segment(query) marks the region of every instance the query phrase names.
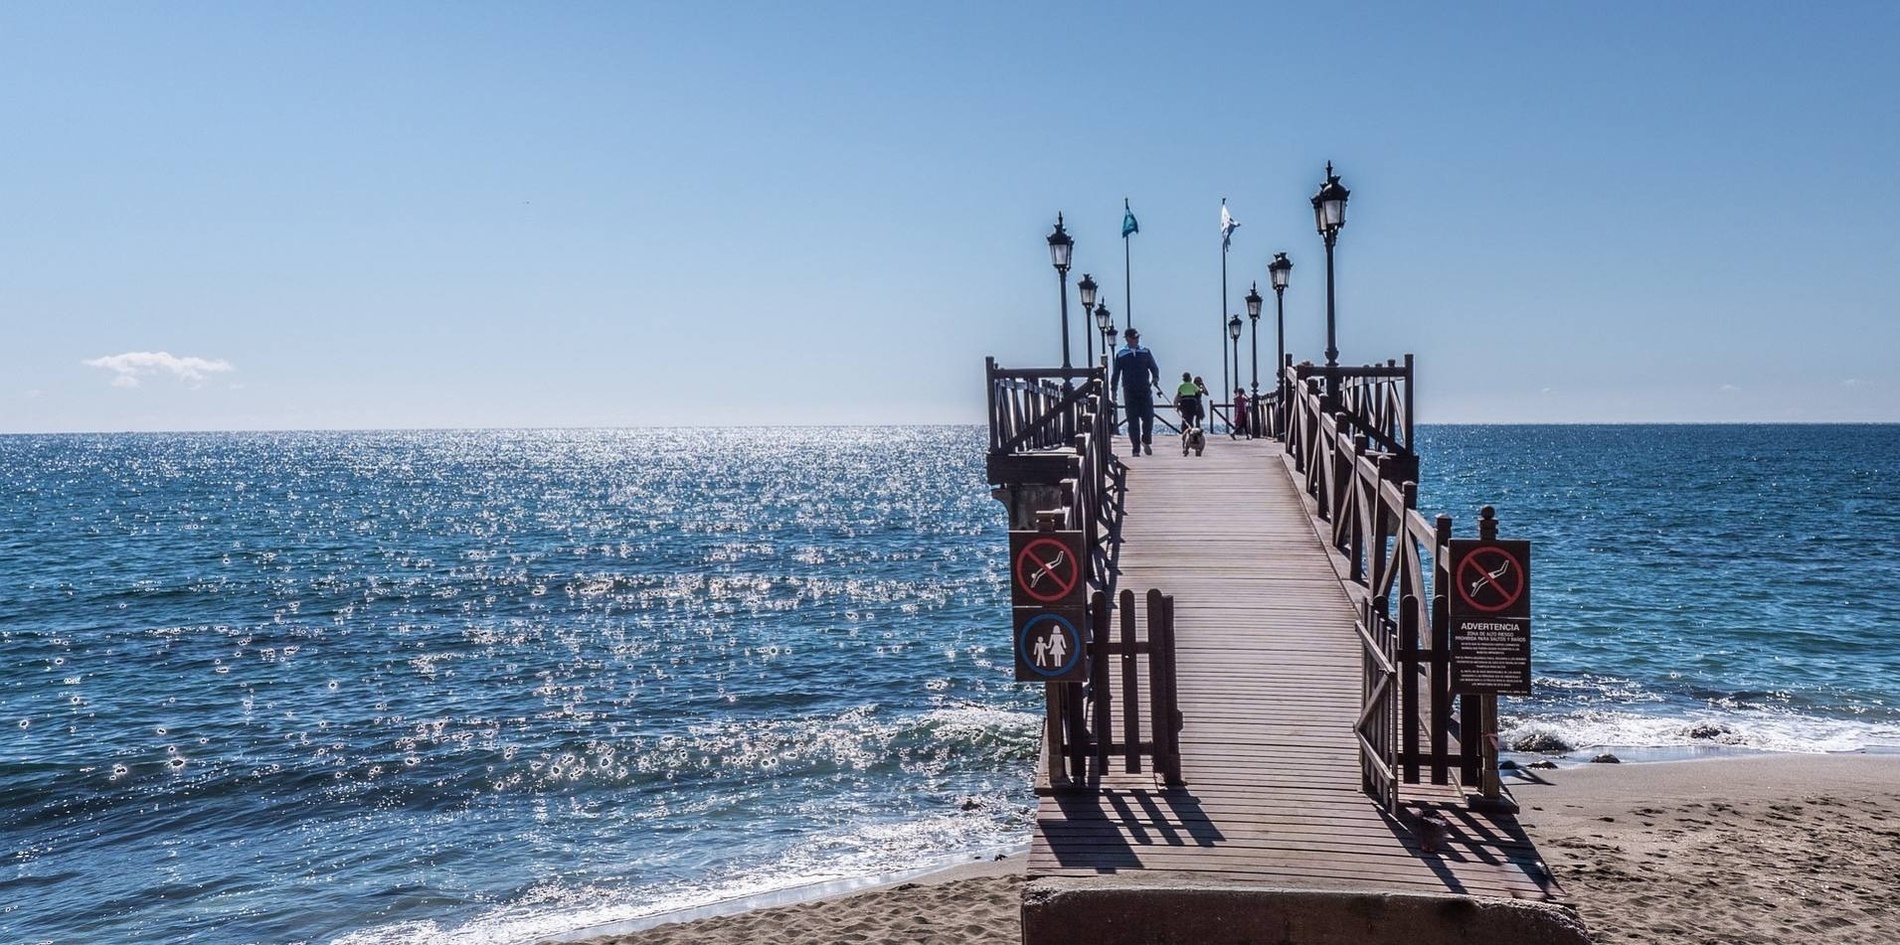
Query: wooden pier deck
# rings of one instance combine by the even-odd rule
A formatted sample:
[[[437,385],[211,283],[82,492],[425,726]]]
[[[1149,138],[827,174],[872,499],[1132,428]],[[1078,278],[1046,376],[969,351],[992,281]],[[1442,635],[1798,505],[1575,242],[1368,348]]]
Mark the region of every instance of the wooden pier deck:
[[[1140,597],[1151,587],[1174,596],[1184,787],[1164,789],[1153,774],[1125,774],[1118,759],[1100,779],[1100,790],[1052,793],[1040,798],[1027,872],[1029,879],[1078,878],[1115,882],[1387,894],[1415,893],[1548,901],[1562,898],[1534,848],[1511,816],[1476,813],[1453,786],[1405,785],[1404,798],[1411,812],[1435,808],[1449,823],[1449,840],[1426,853],[1406,820],[1390,817],[1362,791],[1355,723],[1361,710],[1361,654],[1353,600],[1340,576],[1346,562],[1324,544],[1278,441],[1210,438],[1205,456],[1183,456],[1173,440],[1157,442],[1155,455],[1125,458],[1128,469],[1119,584]]]

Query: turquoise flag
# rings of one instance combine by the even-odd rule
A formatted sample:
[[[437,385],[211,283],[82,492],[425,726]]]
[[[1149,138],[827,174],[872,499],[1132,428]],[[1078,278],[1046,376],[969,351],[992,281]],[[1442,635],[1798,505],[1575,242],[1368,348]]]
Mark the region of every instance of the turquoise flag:
[[[1124,204],[1125,214],[1122,226],[1121,234],[1124,239],[1132,233],[1139,232],[1137,220],[1128,207],[1128,202],[1126,198]]]

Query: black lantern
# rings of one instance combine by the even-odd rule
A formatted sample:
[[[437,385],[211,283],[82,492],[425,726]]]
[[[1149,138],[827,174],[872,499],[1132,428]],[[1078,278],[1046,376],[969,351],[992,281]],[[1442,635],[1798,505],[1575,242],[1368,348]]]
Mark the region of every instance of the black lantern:
[[[1062,214],[1059,213],[1057,223],[1052,233],[1047,237],[1052,265],[1061,273],[1065,275],[1069,268],[1073,246],[1073,240],[1065,231]]]
[[[1082,279],[1078,284],[1078,292],[1081,304],[1081,314],[1083,318],[1087,318],[1094,303],[1098,287],[1089,274],[1085,273]],[[1085,324],[1085,347],[1086,363],[1092,367],[1095,363],[1093,352],[1093,335],[1087,332]]]
[[[1326,363],[1329,368],[1337,366],[1336,323],[1333,269],[1333,252],[1338,232],[1345,224],[1345,211],[1349,192],[1340,182],[1329,160],[1326,169],[1326,181],[1311,199],[1317,228],[1324,241],[1327,253],[1327,338]],[[1328,409],[1337,409],[1338,377],[1328,376]]]
[[[1330,241],[1344,225],[1346,207],[1350,192],[1340,182],[1340,178],[1333,173],[1332,165],[1328,162],[1326,172],[1326,181],[1311,200],[1315,215],[1316,227],[1319,233]]]
[[[1245,298],[1250,325],[1251,371],[1251,389],[1252,401],[1257,401],[1259,397],[1258,368],[1258,323],[1264,298],[1257,292],[1257,282],[1254,282]]]
[[[1236,314],[1231,316],[1227,323],[1227,332],[1232,344],[1232,375],[1236,387],[1239,386],[1238,340],[1243,331],[1243,322],[1240,315]],[[1241,418],[1236,414],[1230,418],[1230,434],[1239,429],[1242,422]]]
[[[1272,288],[1277,292],[1283,292],[1287,287],[1289,283],[1290,272],[1293,265],[1285,252],[1275,253],[1275,257],[1268,267]]]
[[[1062,215],[1059,211],[1057,222],[1053,231],[1047,238],[1052,264],[1058,273],[1061,320],[1064,381],[1065,387],[1071,385],[1067,374],[1072,366],[1070,354],[1066,286],[1066,275],[1070,265],[1073,243],[1064,228]]]
[[[1276,407],[1276,417],[1284,417],[1287,394],[1285,383],[1286,358],[1284,336],[1284,292],[1290,282],[1290,273],[1293,265],[1285,252],[1278,252],[1268,267],[1271,284],[1276,294],[1277,336],[1275,373],[1278,396]],[[1273,432],[1284,437],[1285,426],[1283,421],[1276,421]]]

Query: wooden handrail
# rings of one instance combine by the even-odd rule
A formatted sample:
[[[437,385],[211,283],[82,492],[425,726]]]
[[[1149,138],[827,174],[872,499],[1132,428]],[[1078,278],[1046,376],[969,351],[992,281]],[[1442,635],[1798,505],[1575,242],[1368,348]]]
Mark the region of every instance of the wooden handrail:
[[[1359,633],[1363,654],[1363,708],[1356,733],[1362,747],[1362,773],[1367,792],[1395,811],[1401,783],[1476,784],[1479,772],[1477,747],[1469,737],[1486,705],[1481,697],[1458,697],[1451,691],[1449,623],[1441,589],[1448,586],[1449,518],[1428,519],[1416,509],[1419,460],[1414,448],[1413,393],[1414,361],[1409,354],[1402,363],[1328,368],[1309,364],[1285,365],[1280,382],[1289,395],[1281,410],[1285,448],[1313,501],[1314,513],[1329,525],[1330,544],[1346,558],[1349,579],[1361,585]]]

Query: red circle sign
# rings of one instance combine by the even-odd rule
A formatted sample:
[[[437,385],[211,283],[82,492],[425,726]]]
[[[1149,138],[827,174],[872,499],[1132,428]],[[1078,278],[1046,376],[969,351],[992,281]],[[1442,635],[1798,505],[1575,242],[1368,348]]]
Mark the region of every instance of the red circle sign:
[[[1066,543],[1050,538],[1037,538],[1026,543],[1017,556],[1013,570],[1016,584],[1028,597],[1045,604],[1050,604],[1067,598],[1080,580],[1081,568]]]
[[[1522,595],[1527,583],[1527,574],[1524,564],[1506,550],[1495,546],[1485,546],[1473,549],[1459,562],[1454,574],[1454,585],[1461,600],[1475,610],[1484,613],[1497,613],[1511,608]]]

